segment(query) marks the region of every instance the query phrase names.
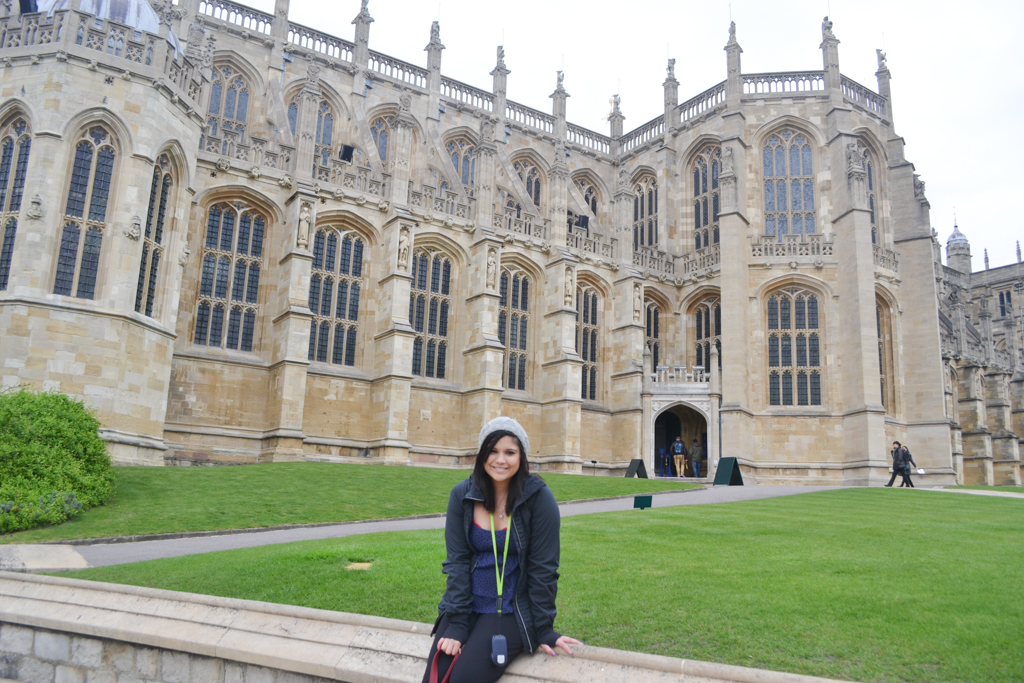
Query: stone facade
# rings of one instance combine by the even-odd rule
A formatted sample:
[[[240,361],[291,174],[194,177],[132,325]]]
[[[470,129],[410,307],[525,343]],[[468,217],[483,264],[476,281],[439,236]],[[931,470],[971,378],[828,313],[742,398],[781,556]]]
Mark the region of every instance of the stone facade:
[[[287,0],[271,15],[227,2],[184,1],[174,6],[129,3],[139,23],[87,13],[92,5],[0,18],[0,142],[8,170],[1,209],[0,322],[3,386],[25,383],[80,395],[98,412],[115,462],[151,464],[320,460],[461,465],[474,453],[479,424],[500,413],[515,416],[529,430],[537,469],[619,473],[633,457],[652,458],[677,433],[706,445],[709,475],[720,456],[735,456],[752,481],[869,484],[886,477],[888,442],[905,441],[932,482],[1019,480],[1022,385],[1013,314],[992,328],[977,367],[947,353],[947,269],[937,259],[926,197],[892,122],[888,67],[880,52],[877,93],[841,75],[832,23],[822,22],[822,71],[743,75],[735,26],[729,27],[725,81],[681,103],[672,59],[667,66],[664,115],[628,133],[616,96],[608,136],[568,123],[564,76],[558,72],[550,115],[506,99],[510,70],[499,46],[490,93],[442,76],[440,26],[430,28],[426,69],[369,50],[371,15],[363,2],[352,43],[287,21]],[[982,396],[951,392],[950,375],[962,386],[974,366],[982,375]]]

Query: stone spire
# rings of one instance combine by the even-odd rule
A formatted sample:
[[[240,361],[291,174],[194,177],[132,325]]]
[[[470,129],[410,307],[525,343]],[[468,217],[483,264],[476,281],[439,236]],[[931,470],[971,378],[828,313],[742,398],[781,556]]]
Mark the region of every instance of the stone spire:
[[[890,84],[891,76],[886,63],[886,53],[880,49],[876,49],[876,55],[878,64],[878,68],[875,74],[878,86],[878,91],[881,96],[886,98],[887,104],[888,118],[891,123],[892,119],[892,104]]]
[[[988,248],[984,249],[984,261],[985,269],[988,270],[990,269],[989,257],[987,249]]]
[[[440,89],[441,81],[441,68],[442,52],[445,48],[440,39],[440,32],[439,21],[432,21],[429,44],[423,49],[428,53],[427,65],[428,69],[428,87],[429,97],[428,116],[433,118],[439,116]]]
[[[726,90],[727,108],[732,111],[739,108],[742,95],[742,88],[741,55],[743,51],[736,38],[736,23],[731,20],[729,30],[729,39],[724,49],[727,53],[727,71]]]
[[[494,98],[493,113],[497,118],[498,130],[499,136],[505,124],[507,95],[507,77],[511,72],[506,66],[504,59],[505,53],[502,45],[497,46],[496,65],[494,69],[489,73],[492,75],[492,90]]]
[[[623,133],[623,123],[625,118],[620,109],[621,99],[619,94],[614,94],[608,102],[612,105],[612,109],[608,117],[610,124],[610,136],[614,141],[621,137]]]
[[[663,82],[664,94],[664,109],[665,119],[664,140],[666,144],[668,143],[670,132],[678,123],[678,115],[676,109],[678,102],[678,93],[679,83],[675,76],[675,59],[669,59],[666,70],[667,74],[665,81]]]
[[[840,42],[832,31],[833,24],[826,15],[822,22],[822,41],[819,47],[822,51],[826,90],[831,90],[833,96],[838,95],[841,102],[841,84],[838,53],[838,46]]]
[[[353,62],[356,66],[364,69],[368,67],[369,51],[368,44],[370,25],[374,20],[368,12],[368,0],[362,0],[361,5],[361,9],[359,13],[352,22],[356,27],[355,32],[355,46],[353,52]]]
[[[1017,262],[1021,264],[1022,258],[1022,254],[1021,249],[1020,242],[1019,239],[1016,243],[1016,250]]]

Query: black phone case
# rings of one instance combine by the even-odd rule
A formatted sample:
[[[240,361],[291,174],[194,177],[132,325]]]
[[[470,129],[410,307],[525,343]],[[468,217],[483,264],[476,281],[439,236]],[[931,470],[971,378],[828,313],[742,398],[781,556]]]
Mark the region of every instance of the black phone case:
[[[507,640],[504,635],[499,634],[492,636],[491,653],[491,661],[496,666],[505,666],[508,662]]]

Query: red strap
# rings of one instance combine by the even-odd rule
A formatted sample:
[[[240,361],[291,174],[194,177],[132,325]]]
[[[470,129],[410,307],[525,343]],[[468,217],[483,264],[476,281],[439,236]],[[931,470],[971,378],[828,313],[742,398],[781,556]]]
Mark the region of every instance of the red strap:
[[[442,653],[441,649],[436,650],[431,663],[430,670],[429,683],[448,683],[455,665],[461,654],[461,651],[456,653],[443,679],[438,682],[438,661],[439,657]]]

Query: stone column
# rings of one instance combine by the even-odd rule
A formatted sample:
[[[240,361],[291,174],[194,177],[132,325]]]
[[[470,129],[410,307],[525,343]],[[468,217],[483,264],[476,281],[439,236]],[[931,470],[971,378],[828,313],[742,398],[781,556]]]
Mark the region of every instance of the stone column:
[[[1021,462],[1018,436],[1012,432],[1013,425],[1011,411],[1010,388],[1010,374],[997,371],[988,374],[986,378],[986,419],[991,432],[994,485],[1021,486]]]
[[[314,172],[315,136],[319,106],[323,97],[319,82],[320,66],[311,60],[307,67],[307,76],[298,96],[298,108],[296,126],[296,140],[295,177],[301,183],[305,181],[311,183],[315,181]]]
[[[876,52],[878,63],[878,68],[875,74],[877,82],[879,94],[886,99],[887,105],[886,119],[888,118],[890,127],[892,127],[893,115],[890,82],[891,76],[886,63],[886,55],[884,51],[876,48]]]
[[[441,66],[442,52],[445,48],[439,38],[440,30],[438,21],[433,21],[431,28],[430,41],[424,49],[428,54],[428,90],[429,96],[427,114],[428,118],[439,118],[439,104],[441,80]]]
[[[986,365],[991,365],[993,361],[994,351],[994,339],[992,325],[993,314],[989,307],[988,293],[982,292],[980,299],[980,307],[979,318],[981,323],[983,358]]]
[[[961,370],[961,381],[959,405],[960,421],[962,428],[964,458],[964,480],[966,484],[994,485],[993,458],[991,432],[987,423],[986,399],[984,385],[984,368],[980,365],[968,363]]]
[[[611,157],[616,158],[621,152],[621,145],[619,141],[623,134],[624,116],[621,111],[620,106],[621,101],[619,95],[615,94],[612,98],[613,109],[608,118],[610,126],[610,135],[612,142]]]
[[[642,417],[642,429],[641,452],[640,456],[644,461],[649,473],[656,473],[653,448],[654,422],[652,399],[653,392],[652,390],[653,358],[651,350],[644,343],[642,359],[642,385],[641,400],[643,412]]]
[[[312,314],[308,308],[308,293],[311,274],[312,255],[309,249],[316,220],[318,197],[304,183],[285,203],[284,230],[277,231],[282,235],[281,253],[285,254],[277,266],[278,285],[267,305],[267,318],[271,320],[270,337],[273,341],[268,382],[267,426],[260,456],[261,461],[303,460],[303,418],[308,362],[308,347]],[[267,234],[275,234],[268,226]]]
[[[394,119],[392,125],[392,138],[388,155],[390,159],[389,164],[391,175],[391,198],[392,204],[404,207],[408,205],[409,191],[409,184],[411,177],[411,167],[412,147],[414,139],[413,132],[417,124],[410,111],[412,98],[408,92],[404,92],[399,96],[400,106],[400,112]]]
[[[370,25],[374,20],[370,15],[368,11],[368,0],[362,0],[361,8],[360,12],[351,23],[355,25],[354,46],[352,58],[355,66],[360,70],[368,69],[369,53],[368,41],[369,39]]]
[[[408,318],[410,294],[412,279],[411,266],[416,224],[412,217],[400,210],[384,227],[382,233],[382,277],[378,284],[377,329],[374,337],[375,349],[374,381],[372,391],[373,414],[380,416],[376,427],[379,456],[389,463],[402,464],[409,462],[409,446],[408,437],[412,374],[412,350],[415,333]]]
[[[832,23],[827,15],[822,21],[822,41],[819,47],[822,51],[824,74],[824,88],[829,95],[831,106],[841,106],[843,102],[841,87],[841,76],[839,66],[838,46],[840,42],[832,32]]]
[[[499,227],[494,224],[496,184],[497,148],[494,140],[495,128],[494,124],[496,117],[492,117],[481,119],[480,130],[480,142],[475,146],[476,164],[476,214],[474,218],[477,226],[493,228]]]
[[[566,138],[567,134],[566,105],[569,95],[563,87],[563,72],[558,71],[556,89],[550,96],[553,101],[554,129],[555,142],[554,149],[555,156],[549,176],[549,207],[548,216],[550,221],[547,239],[554,245],[565,245],[567,233],[567,211],[569,174],[566,162]]]
[[[504,129],[506,117],[507,89],[507,78],[511,71],[505,67],[503,46],[497,46],[497,62],[495,67],[490,73],[493,79],[492,83],[493,99],[493,110],[492,115],[496,117],[497,135],[504,139]]]
[[[471,425],[482,424],[500,415],[502,410],[504,346],[498,338],[499,286],[502,241],[489,230],[477,230],[477,238],[470,250],[471,261],[468,274],[469,294],[466,299],[467,319],[475,322],[470,326],[466,349],[463,353],[464,422]],[[470,445],[477,446],[474,440]]]
[[[711,422],[708,426],[708,432],[707,443],[704,444],[707,458],[706,469],[708,480],[713,482],[719,457],[720,445],[719,440],[722,435],[722,430],[719,422],[721,418],[720,411],[721,397],[721,372],[718,365],[718,355],[717,345],[712,345],[710,356],[710,385],[709,389],[710,405],[710,416]]]
[[[619,167],[617,182],[613,195],[613,223],[612,232],[617,238],[615,257],[622,267],[632,267],[633,249],[632,219],[633,213],[633,194],[630,184],[629,172],[625,168]]]
[[[579,470],[581,411],[581,371],[583,363],[575,348],[576,324],[575,298],[576,294],[576,260],[562,249],[557,249],[548,264],[542,301],[538,301],[538,310],[543,312],[543,346],[540,351],[542,384],[538,389],[542,404],[542,422],[543,432],[537,456],[562,459],[566,469]]]
[[[605,402],[612,412],[613,452],[619,460],[627,462],[631,459],[639,457],[647,458],[649,453],[637,451],[644,443],[642,394],[644,377],[643,372],[641,351],[646,350],[645,335],[645,302],[643,281],[634,269],[619,269],[620,278],[613,283],[613,307],[611,324],[605,324],[602,328],[610,330],[612,354],[606,370],[611,376],[611,397]]]
[[[726,105],[728,111],[739,111],[741,107],[742,89],[741,55],[743,51],[736,38],[736,23],[730,21],[729,40],[724,49],[727,53]]]
[[[668,146],[671,134],[679,124],[679,117],[676,108],[678,105],[678,91],[679,83],[674,74],[675,64],[676,59],[668,59],[667,74],[666,80],[663,82],[664,96],[664,105],[665,127],[663,138],[663,144]]]
[[[275,0],[274,17],[271,30],[274,45],[271,51],[270,67],[276,69],[283,68],[282,61],[284,49],[288,39],[288,15],[290,7],[290,0]]]

